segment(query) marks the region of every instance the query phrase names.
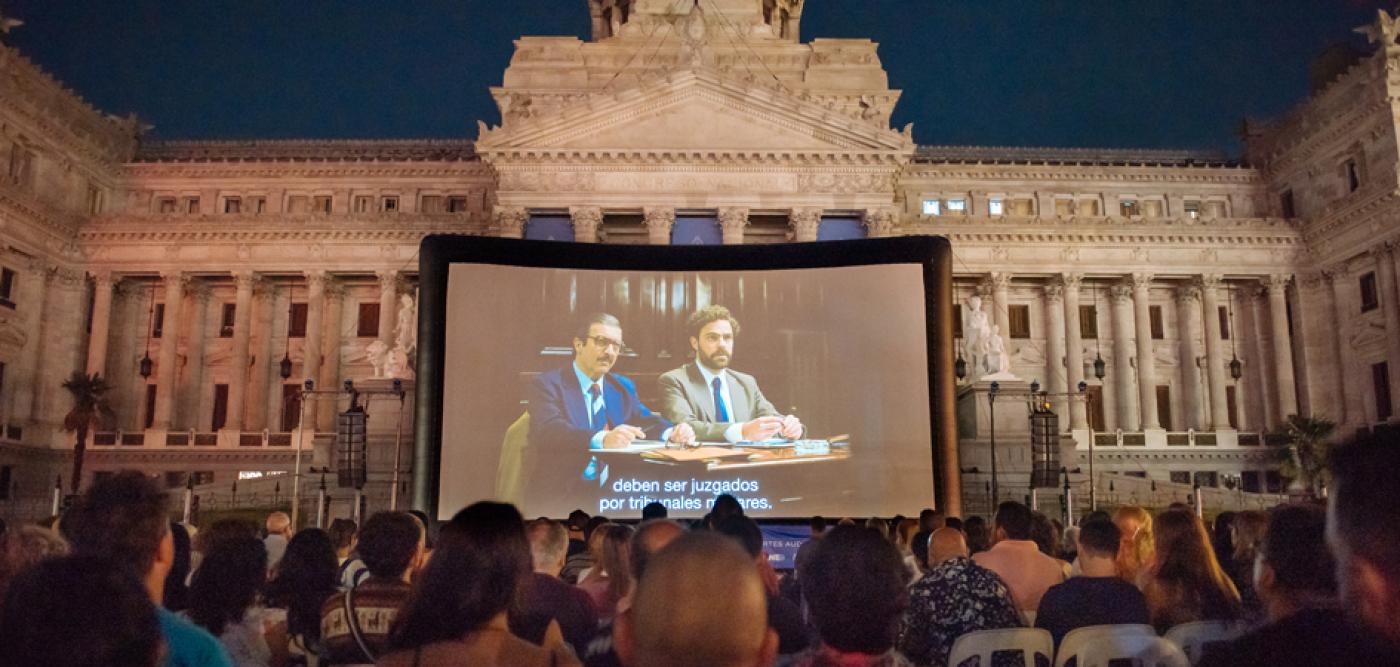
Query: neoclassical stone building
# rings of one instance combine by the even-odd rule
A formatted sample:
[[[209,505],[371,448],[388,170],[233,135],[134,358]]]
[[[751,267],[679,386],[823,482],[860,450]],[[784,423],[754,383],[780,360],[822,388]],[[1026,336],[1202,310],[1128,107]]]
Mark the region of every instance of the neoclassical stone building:
[[[1192,482],[1254,493],[1283,488],[1261,442],[1292,413],[1327,417],[1348,432],[1390,422],[1400,393],[1400,305],[1394,248],[1400,214],[1396,96],[1400,91],[1400,44],[1378,27],[1374,50],[1283,119],[1251,128],[1243,159],[1183,151],[999,148],[916,145],[911,128],[888,124],[901,92],[891,87],[873,41],[800,37],[802,0],[709,0],[698,5],[650,0],[590,0],[593,38],[522,37],[495,96],[502,125],[481,125],[476,139],[417,141],[144,141],[139,120],[107,117],[8,46],[0,52],[0,515],[40,515],[73,447],[60,422],[72,403],[60,383],[76,369],[108,378],[118,419],[89,449],[87,474],[134,468],[163,474],[173,487],[193,479],[228,494],[239,474],[289,470],[299,436],[324,466],[337,403],[321,400],[302,408],[296,391],[304,377],[325,388],[369,375],[366,347],[377,339],[393,344],[396,301],[414,291],[417,243],[431,232],[564,239],[587,243],[768,243],[903,234],[945,234],[954,246],[958,300],[979,293],[1007,341],[1014,373],[1045,388],[1080,452],[1075,483],[1084,486],[1083,455],[1093,437],[1102,488],[1182,490]],[[962,474],[942,482],[972,504],[985,485],[989,442],[981,429],[967,428],[960,442]],[[372,433],[370,495],[382,499],[392,478],[394,433],[381,420]],[[1002,486],[1024,488],[1029,448],[1004,444]],[[972,401],[986,389],[967,379]]]

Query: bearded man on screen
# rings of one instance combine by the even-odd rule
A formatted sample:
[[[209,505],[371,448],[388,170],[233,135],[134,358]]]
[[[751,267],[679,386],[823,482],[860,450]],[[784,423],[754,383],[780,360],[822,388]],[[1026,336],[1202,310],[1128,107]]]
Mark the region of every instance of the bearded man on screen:
[[[617,317],[600,312],[590,317],[575,334],[573,341],[575,357],[568,366],[541,373],[530,386],[529,397],[529,444],[546,459],[550,468],[565,467],[573,478],[594,478],[588,471],[596,466],[588,453],[593,450],[626,448],[637,440],[662,440],[686,445],[694,441],[694,432],[685,424],[675,425],[649,410],[637,396],[635,385],[629,378],[611,372],[623,349],[622,330]]]
[[[701,441],[737,443],[768,440],[773,438],[798,439],[805,429],[797,417],[780,413],[763,394],[752,376],[729,368],[740,326],[728,309],[719,305],[711,305],[697,311],[688,319],[689,343],[695,354],[695,361],[661,375],[659,381],[663,401],[662,414],[674,423],[689,425]]]

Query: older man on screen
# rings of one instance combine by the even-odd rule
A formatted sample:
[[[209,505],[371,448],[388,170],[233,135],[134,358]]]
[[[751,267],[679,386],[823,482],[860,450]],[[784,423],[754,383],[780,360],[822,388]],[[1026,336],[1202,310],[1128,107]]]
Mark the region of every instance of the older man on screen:
[[[695,361],[661,375],[659,381],[662,397],[662,414],[676,424],[688,424],[701,441],[753,442],[776,438],[797,439],[803,435],[803,426],[797,417],[780,413],[763,394],[752,376],[729,368],[740,326],[728,309],[716,304],[695,311],[687,322],[690,346],[695,353]]]

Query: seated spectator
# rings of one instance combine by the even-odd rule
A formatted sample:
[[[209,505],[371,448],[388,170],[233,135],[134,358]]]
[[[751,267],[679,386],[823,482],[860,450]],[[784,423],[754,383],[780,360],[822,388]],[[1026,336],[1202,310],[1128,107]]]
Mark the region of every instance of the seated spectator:
[[[975,562],[997,574],[1008,587],[1019,611],[1025,614],[1036,612],[1044,591],[1066,579],[1066,570],[1060,561],[1042,553],[1031,538],[1034,519],[1032,511],[1020,502],[1007,501],[1000,503],[995,519],[994,543],[989,550],[971,556]]]
[[[599,516],[588,518],[583,533],[583,538],[586,548],[577,554],[572,554],[566,561],[565,567],[561,572],[561,577],[565,582],[577,585],[585,582],[594,567],[601,559],[601,554],[603,533],[597,530],[611,522],[605,517]]]
[[[359,585],[326,598],[321,607],[321,665],[347,665],[371,663],[388,652],[388,640],[391,625],[409,594],[412,577],[424,556],[426,539],[423,527],[412,515],[404,512],[381,512],[369,517],[359,535],[357,550],[368,574]]]
[[[668,514],[667,508],[661,502],[651,502],[643,507],[641,519],[644,521],[655,519],[662,519],[667,518]]]
[[[810,643],[800,608],[789,600],[770,593],[767,597],[768,624],[779,636],[779,654],[785,655],[799,652],[808,648]],[[734,515],[717,525],[716,531],[737,541],[753,561],[754,565],[762,578],[771,572],[766,555],[763,551],[763,540],[761,530],[753,520],[743,515]]]
[[[189,597],[190,604],[185,616],[218,638],[235,664],[241,667],[265,667],[285,664],[287,659],[287,644],[284,623],[264,624],[265,614],[258,602],[258,594],[266,579],[267,552],[262,541],[252,537],[219,540],[206,554],[192,582]]]
[[[268,568],[275,568],[285,552],[293,531],[289,515],[284,512],[278,511],[269,514],[266,520],[266,536],[264,541],[268,554]]]
[[[570,643],[578,654],[582,655],[597,625],[597,615],[590,596],[578,588],[564,583],[558,576],[565,563],[568,543],[567,531],[562,524],[546,519],[539,519],[527,526],[527,537],[531,551],[533,570],[525,590],[523,613],[527,616],[557,621],[566,641]]]
[[[328,531],[333,546],[336,552],[338,567],[338,583],[341,588],[355,588],[369,574],[363,561],[355,552],[358,538],[356,522],[349,519],[339,518],[332,521]]]
[[[565,524],[569,537],[569,547],[566,559],[586,550],[586,542],[585,529],[590,518],[588,514],[580,509],[575,509],[569,516]]]
[[[1231,552],[1215,552],[1240,595],[1247,619],[1258,620],[1263,614],[1262,604],[1254,589],[1254,572],[1256,559],[1261,545],[1264,540],[1269,518],[1267,513],[1260,511],[1241,511],[1231,519],[1230,536]]]
[[[0,600],[3,600],[8,583],[12,578],[32,566],[46,559],[67,555],[71,547],[62,536],[50,529],[29,525],[24,525],[8,531],[4,537],[0,537]]]
[[[1400,504],[1395,501],[1400,495],[1400,443],[1393,429],[1363,437],[1336,450],[1330,458],[1333,477],[1328,510],[1328,542],[1337,562],[1338,579],[1344,608],[1361,620],[1376,635],[1388,643],[1392,658],[1387,664],[1400,664],[1400,617]]]
[[[741,516],[745,513],[743,507],[735,497],[727,493],[716,496],[713,505],[710,509],[710,523],[711,527],[717,526],[725,520],[732,516]]]
[[[173,564],[174,550],[168,522],[166,496],[153,480],[138,472],[129,471],[94,481],[65,514],[59,526],[76,555],[105,558],[129,569],[131,574],[143,582],[153,605],[162,599],[166,577]],[[183,667],[224,667],[231,664],[226,651],[212,635],[170,611],[157,607],[157,619],[166,646],[167,664]]]
[[[1154,561],[1154,533],[1152,516],[1146,509],[1135,506],[1121,506],[1113,513],[1113,521],[1119,528],[1122,538],[1117,561],[1119,576],[1130,583],[1142,587],[1145,572]]]
[[[1334,561],[1326,546],[1326,511],[1314,505],[1286,505],[1275,508],[1268,516],[1267,531],[1258,551],[1255,585],[1267,615],[1267,624],[1231,642],[1207,646],[1201,665],[1268,665],[1272,666],[1307,665],[1373,665],[1386,663],[1377,643],[1339,609]]]
[[[378,660],[379,667],[508,665],[525,667],[578,664],[561,638],[552,650],[537,646],[510,634],[507,615],[530,571],[530,553],[521,516],[511,505],[481,501],[459,512],[441,534],[435,553],[414,582],[409,598],[393,623],[389,642],[392,653]]]
[[[941,514],[930,508],[924,508],[920,513],[918,519],[918,529],[911,539],[910,544],[911,554],[915,560],[920,572],[927,572],[930,566],[926,559],[929,539],[932,532],[943,524]]]
[[[1232,535],[1234,528],[1233,523],[1236,512],[1230,511],[1223,511],[1216,515],[1214,522],[1210,525],[1212,545],[1218,556],[1223,557],[1228,554],[1234,554]],[[1252,572],[1252,562],[1250,568]]]
[[[974,516],[966,519],[963,523],[962,530],[966,538],[969,552],[972,556],[990,549],[991,537],[985,519],[980,516]]]
[[[1041,552],[1057,561],[1063,572],[1065,578],[1071,577],[1071,567],[1069,563],[1061,558],[1062,530],[1057,521],[1052,520],[1042,512],[1032,511],[1033,519],[1031,537]]]
[[[149,592],[128,568],[108,559],[90,556],[56,557],[35,564],[14,578],[0,608],[0,665],[58,667],[154,667],[162,661],[162,630]],[[171,664],[212,664],[208,663],[176,663]]]
[[[1110,624],[1148,624],[1150,619],[1145,597],[1136,587],[1117,576],[1116,559],[1121,541],[1121,534],[1116,525],[1106,518],[1093,518],[1079,525],[1077,551],[1082,574],[1050,588],[1042,597],[1035,620],[1035,626],[1049,630],[1057,645],[1070,630],[1086,626]]]
[[[866,527],[838,527],[821,542],[801,573],[803,591],[814,624],[820,636],[820,644],[784,662],[794,667],[897,667],[911,664],[894,648],[901,618],[908,605],[907,573],[896,549],[879,533]]]
[[[1238,592],[1219,564],[1202,521],[1190,509],[1167,509],[1154,519],[1155,536],[1154,541],[1155,561],[1146,572],[1144,590],[1153,626],[1161,633],[1180,623],[1211,620],[1240,620],[1243,612]]]
[[[683,534],[649,559],[629,610],[619,616],[615,632],[617,651],[624,664],[634,667],[756,667],[773,664],[779,638],[767,627],[765,590],[749,556],[729,538],[703,532]]]
[[[616,612],[618,604],[630,591],[631,579],[627,571],[629,543],[633,533],[632,527],[621,524],[610,524],[597,529],[596,534],[600,535],[600,557],[578,587],[589,596],[598,619],[610,619]]]
[[[902,618],[897,645],[900,651],[917,665],[946,665],[953,642],[958,637],[971,631],[1020,627],[1021,619],[1008,588],[996,574],[978,565],[972,560],[963,534],[956,529],[944,527],[931,534],[927,559],[932,566],[931,571],[911,588],[909,608]]]
[[[319,654],[321,609],[324,601],[338,590],[336,557],[330,538],[324,530],[309,528],[299,532],[289,541],[282,559],[274,569],[273,577],[266,587],[265,603],[268,609],[267,617],[270,623],[284,622],[289,643],[287,650],[294,660],[304,660]]]
[[[670,520],[653,520],[643,523],[635,530],[629,550],[629,568],[633,581],[632,592],[619,605],[618,614],[611,620],[601,622],[581,655],[587,667],[621,667],[616,651],[617,622],[623,615],[628,614],[636,594],[637,582],[641,581],[653,556],[686,532],[680,524]]]

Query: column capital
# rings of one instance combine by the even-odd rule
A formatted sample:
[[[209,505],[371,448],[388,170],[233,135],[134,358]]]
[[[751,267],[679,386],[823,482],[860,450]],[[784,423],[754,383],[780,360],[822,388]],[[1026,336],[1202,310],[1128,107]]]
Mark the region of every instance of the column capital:
[[[577,237],[579,231],[588,229],[595,230],[601,226],[603,219],[603,213],[601,207],[595,206],[575,206],[569,208],[570,217]]]
[[[345,296],[346,292],[345,286],[343,282],[334,278],[328,277],[325,282],[323,288],[323,294],[326,299],[331,300],[337,300]]]
[[[304,273],[309,293],[314,294],[322,294],[326,285],[328,277],[327,273],[323,270],[313,270]]]
[[[1198,284],[1193,282],[1189,282],[1179,286],[1175,289],[1176,298],[1180,301],[1190,304],[1195,303],[1200,301],[1202,297],[1202,287]]]
[[[1347,280],[1349,273],[1349,268],[1345,262],[1341,262],[1333,265],[1322,267],[1320,270],[1320,274],[1324,280],[1330,283],[1341,280]]]
[[[1126,282],[1117,282],[1109,285],[1109,294],[1111,299],[1118,302],[1129,301],[1132,297],[1132,285]]]
[[[1144,272],[1137,272],[1130,275],[1127,279],[1134,289],[1145,289],[1150,288],[1154,280],[1153,274]]]
[[[101,287],[105,286],[111,288],[113,288],[125,278],[107,269],[99,269],[91,272],[90,273],[95,286]]]
[[[1324,280],[1324,274],[1320,271],[1309,271],[1298,275],[1298,281],[1300,286],[1310,290],[1314,290],[1322,287]]]
[[[893,233],[898,219],[898,215],[894,207],[879,207],[865,210],[864,223],[870,236],[877,237],[887,236]]]
[[[1197,279],[1197,284],[1204,290],[1216,290],[1222,287],[1224,282],[1222,278],[1219,274],[1202,274]]]
[[[669,232],[675,221],[676,216],[674,207],[645,207],[643,210],[643,223],[646,228],[653,231],[662,230]]]
[[[1366,253],[1377,261],[1381,261],[1390,257],[1396,246],[1396,241],[1387,239],[1379,242],[1367,249]]]
[[[989,274],[986,280],[987,284],[994,290],[1009,289],[1012,276],[1010,273],[1002,272],[994,272]]]
[[[1264,278],[1263,282],[1266,288],[1270,293],[1281,292],[1286,289],[1292,278],[1292,274],[1272,274]]]
[[[749,224],[749,208],[745,207],[723,207],[718,209],[718,219],[722,229],[732,232],[736,231],[740,231]]]
[[[824,210],[817,207],[792,208],[789,217],[789,225],[793,229],[795,240],[799,241],[810,240],[816,240],[818,235],[822,216]]]
[[[255,286],[259,279],[259,275],[252,271],[241,270],[232,272],[232,276],[236,289],[241,292],[245,290],[251,292]]]
[[[507,206],[496,205],[493,209],[493,223],[500,237],[522,238],[528,217],[528,211],[525,207]]]
[[[186,295],[199,302],[206,302],[212,295],[212,291],[206,281],[200,280],[188,280],[184,289]]]
[[[1063,273],[1058,276],[1059,284],[1066,290],[1079,290],[1083,281],[1083,275],[1079,273]]]
[[[375,273],[381,291],[396,291],[400,288],[401,280],[400,272],[397,269],[378,270]]]
[[[1065,291],[1065,287],[1057,281],[1052,281],[1047,283],[1043,287],[1044,295],[1048,303],[1058,305],[1062,303]]]

